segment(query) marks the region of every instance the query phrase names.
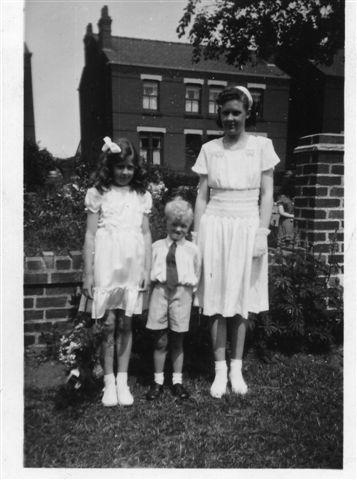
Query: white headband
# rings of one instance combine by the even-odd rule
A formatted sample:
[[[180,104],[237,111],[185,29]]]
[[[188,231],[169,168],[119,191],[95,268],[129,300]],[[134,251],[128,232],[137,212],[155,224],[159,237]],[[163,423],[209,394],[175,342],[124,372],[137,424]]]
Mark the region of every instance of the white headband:
[[[109,150],[110,150],[111,153],[121,153],[122,150],[121,150],[120,146],[115,143],[111,141],[110,137],[106,137],[103,139],[104,143],[104,144],[102,148],[102,151],[105,152]]]
[[[249,110],[252,107],[253,103],[253,99],[251,94],[247,88],[243,86],[235,86],[235,88],[241,91],[245,94],[248,99]]]

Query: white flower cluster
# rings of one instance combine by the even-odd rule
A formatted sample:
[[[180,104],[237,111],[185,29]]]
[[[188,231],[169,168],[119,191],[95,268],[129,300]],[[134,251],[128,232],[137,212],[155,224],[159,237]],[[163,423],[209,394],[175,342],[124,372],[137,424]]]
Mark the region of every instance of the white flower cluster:
[[[158,182],[160,183],[149,182],[148,189],[151,194],[153,198],[153,200],[156,200],[161,201],[165,192],[167,191],[167,189],[163,181]]]
[[[83,322],[81,322],[73,328],[73,330],[68,334],[62,336],[60,340],[59,353],[59,361],[63,363],[68,369],[72,369],[77,367],[77,353],[83,349],[82,340],[82,333],[84,328],[86,328]]]

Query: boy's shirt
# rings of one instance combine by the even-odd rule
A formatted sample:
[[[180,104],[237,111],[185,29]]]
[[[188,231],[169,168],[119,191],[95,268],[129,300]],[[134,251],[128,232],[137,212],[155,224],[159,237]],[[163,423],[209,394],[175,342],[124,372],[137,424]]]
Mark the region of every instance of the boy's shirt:
[[[178,285],[190,286],[196,288],[200,279],[202,262],[199,248],[193,243],[183,238],[177,242],[176,254],[175,254],[178,277]],[[166,258],[170,247],[173,241],[169,236],[164,239],[159,240],[153,243],[152,248],[152,255],[151,278],[152,282],[166,283]]]

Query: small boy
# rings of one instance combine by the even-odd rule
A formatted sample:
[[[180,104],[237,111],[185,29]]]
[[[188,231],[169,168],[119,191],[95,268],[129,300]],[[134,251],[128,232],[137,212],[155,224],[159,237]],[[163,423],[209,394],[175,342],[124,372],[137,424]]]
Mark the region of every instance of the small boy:
[[[201,260],[198,248],[194,243],[187,241],[185,237],[193,221],[193,211],[189,203],[178,197],[166,204],[165,213],[168,234],[166,238],[156,241],[152,246],[151,280],[154,284],[150,300],[147,328],[155,332],[154,363],[154,381],[146,395],[147,400],[156,400],[163,393],[164,373],[164,367],[170,339],[170,350],[173,369],[172,388],[173,394],[182,400],[188,398],[189,394],[182,384],[183,350],[183,341],[185,333],[189,330],[189,325],[193,292],[199,281],[201,266]]]

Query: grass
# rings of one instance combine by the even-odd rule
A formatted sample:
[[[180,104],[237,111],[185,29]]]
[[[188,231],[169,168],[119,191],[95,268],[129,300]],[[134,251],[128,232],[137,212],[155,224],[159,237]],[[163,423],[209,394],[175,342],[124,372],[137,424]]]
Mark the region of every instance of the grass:
[[[219,400],[209,397],[210,376],[208,372],[185,373],[185,384],[191,392],[191,399],[182,402],[175,400],[167,386],[162,398],[155,403],[146,402],[147,377],[138,375],[141,360],[134,355],[130,385],[136,401],[132,407],[102,408],[100,401],[100,390],[94,391],[92,397],[60,409],[55,407],[57,392],[53,390],[27,389],[25,396],[25,467],[110,468],[125,467],[188,468],[315,468],[342,469],[343,412],[342,355],[336,353],[329,356],[298,354],[291,357],[276,354],[270,363],[262,363],[250,354],[244,364],[244,374],[250,389],[245,397],[228,395]],[[142,371],[149,373],[150,366],[145,362]]]

